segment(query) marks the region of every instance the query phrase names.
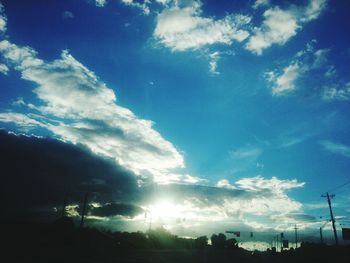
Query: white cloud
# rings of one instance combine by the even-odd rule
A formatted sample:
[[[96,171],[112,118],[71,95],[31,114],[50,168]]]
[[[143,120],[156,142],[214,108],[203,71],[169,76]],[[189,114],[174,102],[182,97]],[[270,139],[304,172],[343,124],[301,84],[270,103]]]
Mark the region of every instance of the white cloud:
[[[350,100],[350,82],[348,83],[346,83],[344,87],[338,87],[337,85],[329,86],[325,86],[323,90],[322,98],[327,101],[336,101],[334,100],[342,101],[346,101]]]
[[[158,184],[181,183],[184,184],[191,184],[206,183],[207,181],[208,180],[199,177],[188,175],[190,174],[171,173],[167,173],[165,174],[156,174],[158,175],[154,178],[154,182]]]
[[[156,2],[160,4],[165,5],[169,4],[169,3],[173,1],[171,0],[156,0]]]
[[[96,6],[100,7],[104,7],[106,5],[107,1],[105,0],[95,0],[95,2]]]
[[[7,75],[9,70],[9,68],[4,64],[0,64],[0,73],[5,74],[3,75]]]
[[[128,6],[134,7],[140,9],[145,15],[149,15],[150,14],[150,10],[149,6],[150,2],[149,0],[144,0],[143,3],[140,3],[133,0],[121,0],[122,3]]]
[[[195,1],[184,7],[180,7],[176,5],[165,9],[157,16],[157,24],[153,35],[160,43],[174,51],[183,51],[189,49],[196,49],[208,45],[219,43],[227,45],[231,45],[234,40],[240,42],[247,38],[249,35],[248,31],[241,29],[241,28],[250,23],[251,18],[243,15],[228,15],[222,19],[216,20],[212,18],[201,17],[201,3]]]
[[[278,7],[274,7],[267,10],[263,13],[264,19],[263,24],[259,27],[254,28],[254,35],[251,36],[246,46],[247,49],[256,54],[261,55],[264,49],[268,48],[273,44],[277,44],[282,45],[286,43],[290,38],[296,35],[297,31],[300,27],[298,24],[297,19],[293,11],[287,10],[283,10]]]
[[[230,190],[234,193],[242,193],[242,195],[233,195],[232,197],[226,196],[224,200],[222,209],[226,210],[226,213],[246,215],[241,218],[247,222],[249,222],[249,215],[258,215],[266,217],[274,215],[274,216],[299,211],[302,207],[301,203],[291,199],[286,193],[287,190],[303,187],[305,183],[296,181],[296,179],[292,180],[281,180],[275,177],[268,179],[259,176],[248,178],[243,178],[231,184],[228,180],[224,179],[217,182],[216,186],[222,188]],[[271,227],[271,222],[268,223],[264,225]],[[260,221],[257,217],[256,221]]]
[[[270,1],[268,0],[256,0],[253,6],[252,5],[253,9],[256,9],[260,7],[266,6],[270,4]]]
[[[183,182],[192,184],[205,183],[209,181],[207,180],[196,176],[192,176],[188,174],[184,175],[183,176],[182,182],[183,180]]]
[[[119,106],[116,102],[115,93],[96,77],[97,76],[64,50],[60,58],[49,63],[37,58],[37,53],[29,47],[19,47],[5,40],[0,42],[0,51],[9,64],[22,73],[23,79],[33,82],[37,85],[33,91],[42,103],[33,107],[42,115],[47,117],[46,128],[64,140],[85,145],[97,154],[113,158],[121,165],[139,175],[152,178],[165,177],[175,168],[184,168],[184,163],[183,157],[171,143],[163,138],[159,133],[152,128],[153,122],[138,118],[129,109]],[[25,121],[13,115],[13,122],[26,123]],[[195,180],[184,176],[186,180]]]
[[[221,179],[223,180],[219,180],[216,185],[217,187],[222,188],[233,189],[237,189],[237,187],[233,186],[235,185],[230,184],[228,180],[226,179]]]
[[[319,17],[319,16],[326,6],[326,0],[310,0],[307,6],[298,8],[291,6],[288,8],[283,10],[276,6],[265,11],[263,15],[264,18],[261,27],[254,27],[254,34],[249,39],[246,45],[246,49],[258,55],[262,54],[263,50],[274,44],[283,45],[292,37],[296,35],[298,30],[302,28],[303,24]]]
[[[326,141],[321,141],[320,143],[326,151],[330,151],[329,152],[345,156],[346,157],[350,158],[350,146],[345,145],[343,144],[337,143],[330,141],[324,140]]]
[[[291,218],[297,223],[305,221],[306,216],[293,216],[296,215],[301,215],[303,207],[301,203],[292,199],[287,195],[287,191],[298,188],[303,187],[304,183],[293,180],[281,180],[274,177],[269,179],[258,176],[251,178],[243,178],[236,182],[231,183],[227,180],[223,179],[217,182],[217,187],[213,187],[194,185],[189,186],[185,185],[158,185],[157,190],[157,197],[152,199],[146,198],[140,206],[152,213],[152,226],[162,225],[172,230],[173,233],[181,234],[181,229],[177,228],[179,224],[176,219],[183,218],[187,220],[181,222],[181,225],[187,235],[191,233],[189,230],[196,232],[196,235],[209,234],[231,228],[238,228],[241,230],[249,230],[286,228],[290,226]],[[144,220],[144,214],[141,215],[134,220]]]
[[[301,73],[301,68],[297,62],[295,62],[291,64],[284,68],[282,74],[278,75],[277,75],[273,72],[269,72],[267,73],[268,77],[268,81],[272,82],[273,83],[272,92],[273,95],[281,95],[289,92],[294,90],[296,88],[295,83],[296,81],[299,77]]]

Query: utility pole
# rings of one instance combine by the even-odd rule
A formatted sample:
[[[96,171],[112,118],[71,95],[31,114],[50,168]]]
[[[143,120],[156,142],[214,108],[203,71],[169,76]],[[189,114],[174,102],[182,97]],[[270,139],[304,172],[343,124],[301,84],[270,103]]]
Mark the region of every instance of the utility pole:
[[[151,231],[152,227],[152,212],[150,212],[150,218],[149,227],[149,231]]]
[[[326,195],[322,195],[321,197],[326,197],[327,199],[330,211],[331,218],[332,224],[334,235],[336,245],[338,246],[338,240],[335,224],[335,222],[332,209],[331,202],[330,198],[332,198],[336,195],[332,194],[330,196],[328,192],[327,191]]]
[[[322,227],[320,227],[320,241],[322,245],[323,243],[323,238]]]
[[[147,210],[149,211],[146,211],[145,216],[146,219],[147,217],[148,214],[149,216],[149,231],[151,231],[152,227],[152,214],[151,210]],[[147,224],[147,219],[146,222]]]
[[[284,234],[282,231],[280,234],[280,245],[281,249],[280,249],[282,253],[283,249],[283,244]]]
[[[84,197],[84,200],[82,213],[81,218],[80,227],[81,229],[84,225],[84,219],[86,211],[87,202],[88,196],[89,193],[87,192]]]
[[[297,228],[296,223],[294,228],[295,232],[295,250],[297,247]]]
[[[65,217],[66,213],[67,199],[67,194],[65,194],[63,202],[62,212],[61,216],[64,217]]]

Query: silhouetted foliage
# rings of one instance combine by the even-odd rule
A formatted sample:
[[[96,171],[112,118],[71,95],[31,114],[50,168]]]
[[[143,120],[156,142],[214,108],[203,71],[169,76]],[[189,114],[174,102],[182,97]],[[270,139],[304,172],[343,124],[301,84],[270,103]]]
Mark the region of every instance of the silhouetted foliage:
[[[255,263],[259,262],[263,263],[322,262],[329,262],[333,261],[344,262],[350,257],[350,246],[331,246],[323,244],[307,243],[302,243],[299,248],[277,252],[272,248],[265,252],[257,251],[248,251],[238,247],[237,240],[233,239],[227,239],[225,235],[221,233],[211,235],[212,246],[207,245],[208,238],[204,236],[196,238],[182,238],[172,234],[164,228],[153,229],[145,233],[141,232],[115,232],[88,227],[80,228],[75,226],[70,218],[64,217],[51,224],[25,223],[13,223],[3,226],[2,239],[5,243],[4,252],[12,250],[16,252],[11,254],[11,262],[80,262],[142,262],[146,263],[161,262],[204,262],[218,262],[223,263],[236,262]]]
[[[208,244],[208,240],[207,236],[203,236],[196,238],[194,241],[194,247],[198,249],[202,249],[206,248]]]
[[[226,240],[225,245],[226,248],[231,249],[237,249],[238,247],[238,243],[236,239],[235,238],[231,238],[231,239]]]
[[[225,248],[226,240],[226,236],[222,233],[217,234],[219,235],[213,234],[211,237],[211,242],[213,247],[216,248],[222,249]]]
[[[75,227],[74,223],[72,219],[68,217],[62,217],[54,222],[51,226],[50,236],[50,240],[53,244],[61,246],[71,244],[74,235]]]

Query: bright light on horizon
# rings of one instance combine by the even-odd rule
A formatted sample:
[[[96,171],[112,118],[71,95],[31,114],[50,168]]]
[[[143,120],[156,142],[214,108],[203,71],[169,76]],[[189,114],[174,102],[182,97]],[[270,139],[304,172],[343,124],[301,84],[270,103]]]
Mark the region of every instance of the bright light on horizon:
[[[162,201],[156,202],[156,203],[149,206],[149,213],[153,220],[175,219],[180,218],[184,215],[182,213],[184,208],[180,205],[173,204],[172,202],[165,200],[167,201]]]

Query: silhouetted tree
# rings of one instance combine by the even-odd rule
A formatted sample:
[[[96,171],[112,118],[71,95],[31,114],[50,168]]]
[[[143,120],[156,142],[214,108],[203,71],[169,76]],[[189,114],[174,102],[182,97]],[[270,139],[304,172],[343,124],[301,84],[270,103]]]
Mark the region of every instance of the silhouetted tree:
[[[176,247],[176,240],[175,242],[176,237],[174,236],[168,231],[164,228],[160,227],[161,228],[156,228],[158,229],[148,231],[148,238],[155,248],[172,248]]]
[[[211,242],[213,247],[216,248],[225,248],[226,236],[222,233],[217,234],[219,235],[213,234],[211,237]]]
[[[208,239],[207,236],[203,236],[196,238],[194,241],[194,247],[198,249],[202,249],[206,247],[208,243]]]
[[[236,239],[235,238],[231,238],[231,239],[226,240],[225,245],[226,248],[230,249],[234,249],[238,248],[238,244]]]

